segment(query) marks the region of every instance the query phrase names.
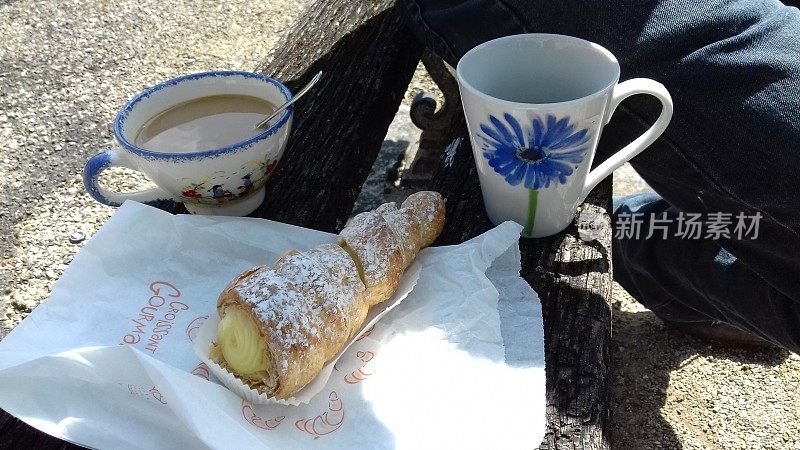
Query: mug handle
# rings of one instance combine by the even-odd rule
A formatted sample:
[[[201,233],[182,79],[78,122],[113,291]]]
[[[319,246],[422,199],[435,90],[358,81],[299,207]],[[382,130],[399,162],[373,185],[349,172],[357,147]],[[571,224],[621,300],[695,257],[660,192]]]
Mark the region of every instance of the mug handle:
[[[662,104],[662,109],[658,118],[650,128],[633,141],[612,155],[588,174],[581,195],[581,201],[586,198],[593,188],[620,166],[634,157],[654,142],[663,132],[670,122],[673,112],[673,104],[670,94],[662,84],[651,79],[643,78],[637,78],[628,80],[617,85],[614,89],[607,118],[603,126],[609,121],[619,104],[630,96],[640,94],[650,94],[657,98]]]
[[[83,173],[83,182],[88,192],[95,200],[106,205],[118,207],[126,200],[133,200],[142,203],[158,200],[176,200],[173,195],[159,188],[154,188],[136,192],[124,193],[111,191],[99,185],[98,180],[101,173],[106,169],[113,166],[123,167],[138,171],[139,169],[133,160],[123,151],[117,148],[104,151],[90,157],[85,165]]]

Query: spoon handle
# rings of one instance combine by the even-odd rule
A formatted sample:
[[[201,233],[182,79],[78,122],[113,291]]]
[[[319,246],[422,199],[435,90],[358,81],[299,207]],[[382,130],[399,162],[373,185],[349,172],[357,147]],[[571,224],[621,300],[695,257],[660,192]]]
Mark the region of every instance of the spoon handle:
[[[299,91],[293,97],[293,98],[279,107],[270,115],[255,125],[254,129],[257,129],[268,123],[268,122],[274,118],[289,106],[291,105],[306,93],[318,82],[322,75],[322,72],[320,71]]]

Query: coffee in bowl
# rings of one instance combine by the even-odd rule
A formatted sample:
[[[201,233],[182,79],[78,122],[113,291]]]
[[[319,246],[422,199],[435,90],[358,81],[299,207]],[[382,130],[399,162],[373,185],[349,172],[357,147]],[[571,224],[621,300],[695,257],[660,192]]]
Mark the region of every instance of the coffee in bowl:
[[[264,128],[254,129],[254,125],[258,123],[261,119],[275,110],[276,106],[261,98],[243,95],[214,95],[191,100],[172,107],[156,115],[145,123],[137,135],[134,142],[136,146],[152,151],[170,153],[186,153],[226,147],[246,140],[263,132]]]
[[[84,169],[83,180],[89,194],[101,203],[117,207],[128,199],[144,203],[169,200],[183,203],[188,211],[195,214],[232,215],[240,216],[249,214],[261,205],[266,195],[265,184],[274,172],[286,146],[291,129],[293,106],[288,107],[266,125],[254,130],[255,125],[281,105],[292,99],[291,91],[278,81],[257,73],[237,71],[214,71],[187,75],[162,82],[133,97],[119,112],[114,122],[114,133],[119,147],[102,151],[89,158]],[[100,174],[115,165],[139,171],[156,184],[155,188],[131,192],[116,192],[100,184]]]

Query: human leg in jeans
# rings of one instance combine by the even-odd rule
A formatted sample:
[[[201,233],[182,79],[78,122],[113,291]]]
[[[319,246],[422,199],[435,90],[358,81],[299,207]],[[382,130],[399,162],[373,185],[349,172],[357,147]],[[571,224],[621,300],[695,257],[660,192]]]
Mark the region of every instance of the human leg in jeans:
[[[676,217],[681,213],[718,214],[728,217],[760,217],[757,239],[722,236],[718,239],[628,238],[614,240],[615,277],[639,300],[669,321],[691,323],[726,322],[800,353],[800,145],[800,11],[773,0],[706,1],[666,0],[649,1],[617,0],[598,1],[562,0],[558,2],[515,0],[401,0],[412,30],[436,53],[452,64],[474,45],[499,36],[530,32],[568,34],[599,43],[617,55],[622,69],[621,80],[644,76],[662,82],[674,96],[674,116],[663,137],[630,162],[661,197],[619,206],[621,212],[635,208]],[[604,132],[604,151],[615,151],[655,121],[660,105],[646,96],[636,96],[623,103]]]

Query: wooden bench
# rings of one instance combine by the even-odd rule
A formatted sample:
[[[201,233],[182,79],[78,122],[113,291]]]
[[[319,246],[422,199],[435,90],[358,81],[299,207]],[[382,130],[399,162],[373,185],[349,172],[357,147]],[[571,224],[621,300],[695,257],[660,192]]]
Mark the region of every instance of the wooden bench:
[[[424,50],[407,30],[399,13],[390,0],[314,0],[303,17],[290,30],[260,71],[285,82],[294,92],[321,69],[326,75],[311,93],[298,102],[292,135],[284,156],[267,187],[267,198],[255,216],[332,232],[340,230],[349,216]],[[531,449],[610,449],[609,425],[610,381],[609,369],[611,272],[610,247],[610,179],[596,188],[582,208],[593,213],[609,227],[599,240],[582,242],[575,226],[551,238],[521,241],[522,275],[541,296],[544,318],[547,385],[547,433],[543,442],[530,442]],[[426,53],[425,62],[445,91],[446,105],[436,114],[430,100],[420,99],[412,108],[414,120],[425,128],[422,139],[422,152],[409,178],[415,189],[435,189],[444,195],[447,202],[447,222],[437,245],[459,243],[491,228],[486,217],[465,124],[452,83],[434,57]],[[0,416],[0,448],[79,448],[44,434],[1,411]],[[166,203],[157,206],[176,213],[184,212],[181,205]]]

